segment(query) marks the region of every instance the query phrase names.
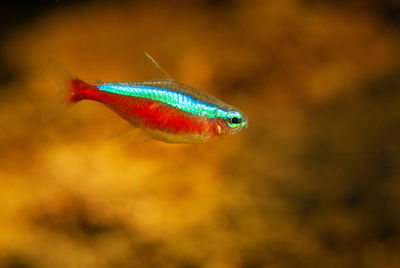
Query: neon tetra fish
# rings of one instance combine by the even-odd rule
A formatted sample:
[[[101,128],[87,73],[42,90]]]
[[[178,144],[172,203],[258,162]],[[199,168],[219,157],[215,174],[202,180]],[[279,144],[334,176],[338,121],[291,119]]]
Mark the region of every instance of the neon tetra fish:
[[[229,105],[210,95],[195,88],[171,79],[157,64],[150,56],[146,54],[150,59],[167,77],[163,79],[138,82],[102,82],[95,84],[89,84],[76,77],[71,76],[63,78],[63,87],[65,95],[63,100],[68,103],[74,103],[84,100],[90,100],[102,103],[111,109],[133,126],[142,129],[146,135],[153,139],[171,143],[201,143],[216,137],[232,135],[244,130],[247,126],[247,117],[235,107]]]

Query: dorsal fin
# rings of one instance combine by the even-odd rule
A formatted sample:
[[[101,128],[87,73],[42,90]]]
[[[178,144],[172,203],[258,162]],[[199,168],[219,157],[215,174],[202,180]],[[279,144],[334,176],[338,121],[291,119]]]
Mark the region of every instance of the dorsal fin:
[[[151,62],[156,68],[159,72],[160,71],[163,76],[162,78],[166,80],[173,80],[163,68],[152,58],[149,54],[144,51],[143,52],[144,54]]]

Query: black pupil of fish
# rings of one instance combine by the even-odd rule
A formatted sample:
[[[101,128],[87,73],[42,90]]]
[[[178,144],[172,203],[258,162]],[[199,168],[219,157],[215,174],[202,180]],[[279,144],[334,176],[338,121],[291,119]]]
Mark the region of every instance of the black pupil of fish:
[[[234,116],[231,120],[232,123],[234,124],[238,124],[240,122],[239,118],[235,117]]]

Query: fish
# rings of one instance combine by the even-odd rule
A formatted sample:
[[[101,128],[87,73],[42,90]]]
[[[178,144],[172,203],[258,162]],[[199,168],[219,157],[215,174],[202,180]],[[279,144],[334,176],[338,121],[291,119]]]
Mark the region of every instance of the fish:
[[[238,109],[225,103],[213,96],[196,88],[172,79],[158,64],[151,56],[146,53],[145,54],[163,75],[163,78],[144,81],[121,81],[89,83],[82,80],[69,72],[62,72],[65,74],[60,78],[62,91],[61,103],[72,104],[85,100],[95,101],[103,104],[129,123],[131,128],[139,128],[147,138],[169,143],[180,143],[193,144],[206,142],[213,139],[237,134],[247,128],[248,124],[247,116]]]

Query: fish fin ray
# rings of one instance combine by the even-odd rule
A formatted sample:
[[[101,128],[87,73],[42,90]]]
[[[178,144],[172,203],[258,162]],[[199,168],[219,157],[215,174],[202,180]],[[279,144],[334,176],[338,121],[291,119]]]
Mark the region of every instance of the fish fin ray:
[[[133,125],[128,125],[128,126],[122,129],[118,132],[116,134],[112,135],[106,139],[107,141],[124,136],[128,138],[129,143],[135,143],[133,144],[140,143],[146,141],[153,140],[153,137],[152,137],[145,132],[139,128]]]
[[[154,140],[153,137],[149,136],[148,134],[143,131],[139,129],[133,133],[135,134],[133,135],[131,135],[129,142],[135,144],[152,140]]]
[[[51,121],[58,117],[68,109],[72,106],[72,102],[69,101],[69,99],[73,93],[73,88],[70,82],[77,77],[61,64],[52,60],[48,61],[47,71],[49,75],[58,89],[58,91],[56,94],[48,104],[42,115],[42,120],[45,122]]]
[[[70,103],[69,99],[74,92],[74,90],[71,83],[72,80],[77,78],[76,76],[62,65],[59,63],[53,61],[49,63],[49,72],[57,85],[59,89],[58,93],[56,94],[55,99],[57,102],[66,104]]]
[[[148,58],[155,68],[160,72],[161,72],[163,80],[173,80],[163,68],[146,52],[144,51],[142,51],[144,55]]]
[[[53,97],[53,101],[50,103],[48,108],[43,115],[43,119],[46,121],[53,119],[57,117],[68,108],[73,104],[82,100],[85,98],[84,94],[84,90],[92,86],[91,84],[87,83],[80,79],[61,64],[55,61],[49,60],[48,67],[48,72],[59,89],[58,93]]]
[[[55,98],[58,102],[66,104],[75,103],[85,98],[84,97],[83,91],[87,88],[91,87],[92,85],[83,81],[73,74],[60,64],[55,62],[51,62],[49,70],[53,78],[57,84],[60,90],[59,91]]]
[[[136,129],[136,126],[132,125],[128,125],[117,132],[113,134],[106,138],[107,141],[120,137],[126,134],[135,129]]]

